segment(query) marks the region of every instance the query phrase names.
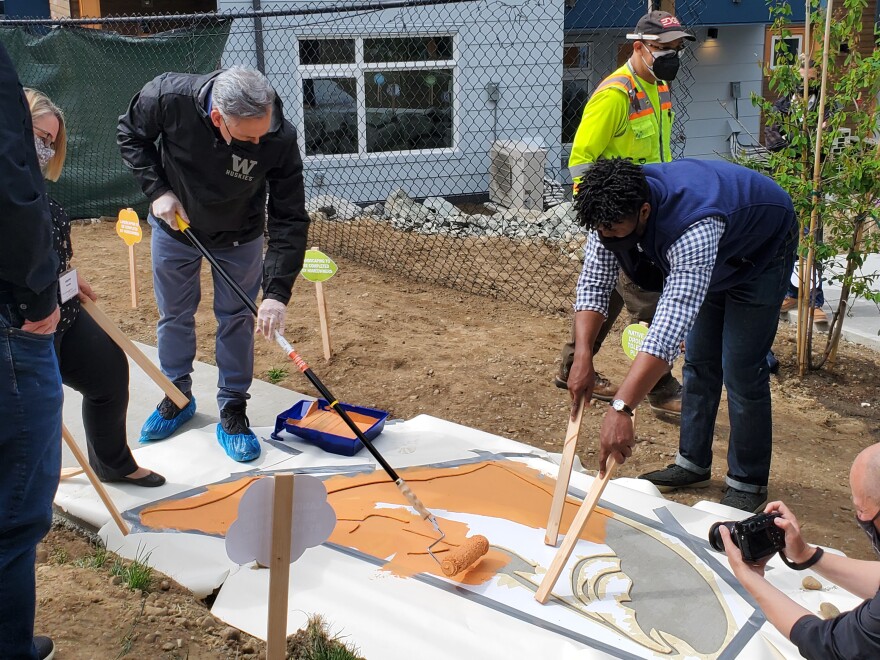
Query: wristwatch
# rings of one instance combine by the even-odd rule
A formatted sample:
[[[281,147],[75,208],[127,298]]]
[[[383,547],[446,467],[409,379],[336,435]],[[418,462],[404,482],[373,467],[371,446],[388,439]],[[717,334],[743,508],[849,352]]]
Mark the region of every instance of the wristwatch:
[[[618,412],[624,413],[632,417],[634,413],[631,407],[626,404],[622,399],[615,399],[610,403],[610,407],[614,410]]]

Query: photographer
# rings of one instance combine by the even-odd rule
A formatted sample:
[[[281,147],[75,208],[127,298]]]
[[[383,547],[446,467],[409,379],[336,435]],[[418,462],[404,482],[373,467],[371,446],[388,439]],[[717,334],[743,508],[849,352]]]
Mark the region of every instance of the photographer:
[[[801,535],[797,519],[782,502],[772,502],[766,508],[765,513],[777,513],[782,516],[774,521],[785,533],[785,555],[790,565],[798,571],[809,567],[828,580],[866,600],[857,607],[830,620],[823,620],[789,598],[765,579],[764,568],[769,558],[755,564],[745,563],[738,547],[732,542],[729,530],[723,526],[719,529],[730,565],[736,577],[757,602],[769,621],[797,646],[804,658],[880,658],[880,561],[864,561],[823,553],[822,549],[807,545]],[[850,474],[850,483],[857,523],[868,535],[875,553],[880,556],[880,444],[875,444],[862,451],[854,461]]]

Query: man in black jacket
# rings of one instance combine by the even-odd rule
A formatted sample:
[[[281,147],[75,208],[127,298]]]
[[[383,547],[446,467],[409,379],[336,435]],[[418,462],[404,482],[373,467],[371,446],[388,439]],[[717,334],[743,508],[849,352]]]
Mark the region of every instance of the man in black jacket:
[[[11,60],[0,44],[0,220],[0,410],[4,415],[0,430],[0,644],[0,659],[47,658],[55,651],[49,638],[33,636],[35,601],[35,547],[51,527],[52,503],[59,482],[62,395],[61,382],[53,344],[54,332],[59,319],[57,274],[58,260],[52,244],[50,213],[36,153],[30,112]]]
[[[303,169],[295,130],[283,117],[281,103],[264,75],[254,70],[237,67],[204,75],[165,73],[152,80],[132,99],[128,112],[120,117],[117,139],[123,158],[151,202],[152,249],[154,288],[160,314],[157,332],[160,367],[191,401],[182,411],[166,396],[143,426],[141,442],[167,438],[195,413],[191,374],[196,348],[194,315],[199,304],[201,255],[179,230],[176,218],[179,214],[232,277],[255,300],[262,282],[263,297],[257,320],[258,331],[271,341],[275,330],[283,332],[285,312],[295,278],[302,267],[309,221],[304,204]],[[254,325],[250,312],[220,277],[214,276],[214,312],[217,319],[216,360],[219,371],[218,404],[221,420],[217,427],[218,441],[232,459],[248,462],[260,456],[260,447],[246,416],[246,403],[253,374]],[[268,248],[263,259],[263,228],[268,228]]]

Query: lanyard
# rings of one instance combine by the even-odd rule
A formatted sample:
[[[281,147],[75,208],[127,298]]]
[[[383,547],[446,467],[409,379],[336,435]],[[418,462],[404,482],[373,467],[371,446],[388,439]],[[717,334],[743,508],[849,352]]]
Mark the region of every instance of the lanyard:
[[[647,102],[658,121],[659,127],[659,144],[660,162],[664,162],[663,145],[663,122],[662,118],[663,114],[661,108],[654,108],[651,99],[642,85],[630,62],[627,60],[627,67],[636,85],[645,96]]]

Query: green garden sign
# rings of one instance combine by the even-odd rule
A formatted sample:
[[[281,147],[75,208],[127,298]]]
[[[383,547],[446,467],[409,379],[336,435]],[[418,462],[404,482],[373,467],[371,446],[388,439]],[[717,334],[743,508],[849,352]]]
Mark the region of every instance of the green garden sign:
[[[648,327],[641,324],[632,324],[625,328],[622,334],[622,345],[624,353],[632,360],[634,360],[648,332]]]
[[[337,272],[338,268],[332,259],[320,251],[315,249],[308,249],[305,254],[304,264],[301,273],[304,278],[312,282],[323,282],[329,279]]]

